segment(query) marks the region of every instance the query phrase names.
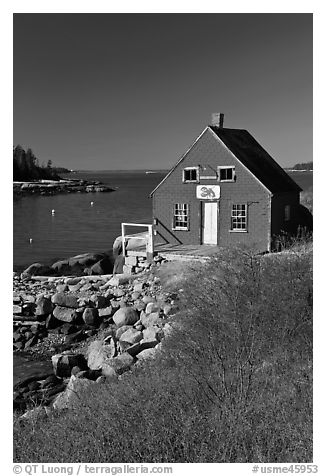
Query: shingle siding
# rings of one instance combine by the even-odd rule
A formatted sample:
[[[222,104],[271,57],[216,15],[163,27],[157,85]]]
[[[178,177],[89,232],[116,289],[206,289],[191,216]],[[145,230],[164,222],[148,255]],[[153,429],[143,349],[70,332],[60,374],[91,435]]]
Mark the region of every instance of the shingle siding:
[[[270,214],[270,193],[233,155],[208,128],[169,176],[163,181],[153,194],[153,218],[158,219],[157,231],[168,243],[200,244],[202,239],[201,234],[201,200],[196,198],[196,191],[197,183],[182,183],[182,172],[185,167],[201,166],[200,175],[214,175],[218,166],[235,166],[236,182],[221,182],[211,179],[200,179],[199,184],[220,185],[221,194],[219,202],[219,236],[218,245],[223,246],[230,246],[241,243],[250,245],[262,251],[269,249],[271,231]],[[248,232],[230,232],[232,204],[246,204],[248,208]],[[174,203],[189,203],[190,212],[189,231],[172,231]],[[206,166],[206,171],[202,170]]]

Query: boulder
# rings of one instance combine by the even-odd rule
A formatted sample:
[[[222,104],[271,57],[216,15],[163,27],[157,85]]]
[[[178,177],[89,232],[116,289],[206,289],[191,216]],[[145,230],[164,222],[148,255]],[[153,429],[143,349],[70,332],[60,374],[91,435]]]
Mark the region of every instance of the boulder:
[[[113,310],[112,306],[107,306],[109,307],[102,308],[98,310],[99,317],[103,318],[107,318],[112,316],[113,314]]]
[[[120,274],[116,274],[108,281],[107,285],[110,286],[114,287],[119,286],[119,285],[128,283],[130,279],[130,275]]]
[[[130,369],[130,368],[134,361],[133,357],[128,353],[127,352],[108,360],[104,368],[104,372],[107,372],[103,373],[103,369],[102,367],[102,372],[105,376],[109,370],[106,367],[110,367],[119,375]]]
[[[149,302],[146,306],[145,312],[147,313],[145,314],[151,314],[151,313],[160,311],[160,305],[156,302]]]
[[[74,322],[78,319],[78,314],[75,309],[66,307],[56,306],[53,312],[53,316],[60,321],[69,322]]]
[[[31,276],[48,276],[53,274],[53,269],[40,263],[36,263],[32,264],[22,272],[22,276],[23,278]]]
[[[106,296],[101,295],[93,294],[90,299],[96,308],[101,309],[99,308],[104,308],[108,305],[109,301]]]
[[[107,256],[103,253],[84,253],[70,258],[68,261],[70,266],[73,267],[77,265],[84,267],[89,267],[96,263]]]
[[[60,275],[69,274],[71,270],[68,260],[59,260],[51,265],[52,273],[53,271],[56,273]]]
[[[132,325],[139,320],[139,316],[136,310],[131,307],[121,307],[121,308],[117,310],[113,316],[113,320],[117,327],[120,327],[124,325]]]
[[[46,330],[47,329],[54,329],[61,325],[62,325],[62,321],[60,321],[57,319],[51,314],[46,318],[45,323]]]
[[[161,326],[162,326],[163,322],[158,312],[154,312],[148,315],[146,313],[142,312],[140,318],[142,323],[144,327],[151,327],[156,325]]]
[[[115,240],[113,244],[113,256],[115,257],[121,254],[122,254],[122,236],[118,236]],[[126,250],[132,250],[137,248],[141,245],[139,239],[130,238],[126,240]]]
[[[86,356],[87,354],[87,363],[89,368],[93,370],[98,370],[102,368],[108,361],[116,355],[116,347],[113,338],[110,338],[106,341],[100,340],[96,340],[90,343],[87,349]]]
[[[68,288],[67,284],[66,284],[62,283],[64,284],[59,284],[56,286],[56,290],[58,293],[62,293],[68,290]]]
[[[98,310],[95,308],[86,307],[84,311],[82,317],[84,322],[88,325],[93,326],[97,324],[99,319],[98,318]]]
[[[126,342],[132,345],[142,340],[143,338],[143,333],[133,328],[128,328],[120,337],[120,342]]]
[[[85,357],[81,354],[57,354],[52,356],[52,362],[54,374],[58,377],[70,377],[73,367],[77,366],[81,369],[86,369],[87,368]]]
[[[73,408],[80,405],[80,392],[84,391],[93,385],[95,385],[94,381],[83,378],[79,378],[74,375],[72,375],[64,392],[60,393],[54,400],[52,405],[54,410],[60,411],[60,410]]]
[[[74,292],[74,293],[79,291],[82,287],[83,286],[82,283],[78,283],[73,285],[68,285],[68,287],[69,291]]]
[[[125,262],[125,258],[123,255],[119,255],[115,257],[115,258],[113,270],[113,274],[121,274],[123,273],[123,269]]]
[[[142,361],[148,359],[153,358],[155,355],[156,350],[154,348],[150,348],[143,350],[137,354],[137,359],[138,361]]]
[[[115,331],[115,337],[118,341],[120,339],[121,335],[129,329],[131,329],[134,327],[130,325],[124,325],[120,327]]]
[[[51,299],[52,303],[58,306],[66,307],[75,309],[79,307],[78,298],[79,297],[73,294],[55,293],[52,297]]]
[[[35,315],[39,316],[43,315],[47,315],[51,313],[53,309],[53,305],[50,298],[49,298],[42,295],[37,297],[36,304]]]
[[[97,262],[91,266],[90,270],[90,274],[95,275],[102,275],[111,274],[113,271],[113,264],[110,258],[109,257],[105,257]]]

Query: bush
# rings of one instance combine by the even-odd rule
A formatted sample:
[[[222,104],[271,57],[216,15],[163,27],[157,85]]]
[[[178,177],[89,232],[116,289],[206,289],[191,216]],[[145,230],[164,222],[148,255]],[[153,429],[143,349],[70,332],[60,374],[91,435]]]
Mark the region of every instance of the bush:
[[[311,264],[309,255],[294,253],[284,256],[273,255],[258,257],[245,250],[237,250],[213,259],[184,284],[184,309],[175,321],[174,332],[163,341],[162,347],[153,361],[134,368],[115,384],[96,385],[82,395],[77,409],[35,424],[15,422],[16,461],[33,462],[231,462],[308,462],[312,460],[312,331]]]

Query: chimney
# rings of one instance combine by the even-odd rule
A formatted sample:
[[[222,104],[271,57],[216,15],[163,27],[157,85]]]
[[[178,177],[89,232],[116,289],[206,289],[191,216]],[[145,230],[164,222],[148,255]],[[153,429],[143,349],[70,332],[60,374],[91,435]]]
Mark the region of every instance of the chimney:
[[[224,116],[224,114],[222,113],[212,113],[212,116],[211,125],[216,127],[219,128],[223,128]]]

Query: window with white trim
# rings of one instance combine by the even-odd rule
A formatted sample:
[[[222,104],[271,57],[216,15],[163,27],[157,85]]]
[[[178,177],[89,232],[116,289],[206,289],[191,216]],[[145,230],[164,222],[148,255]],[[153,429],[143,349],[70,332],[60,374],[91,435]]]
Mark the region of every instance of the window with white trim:
[[[284,220],[286,221],[290,221],[291,215],[291,207],[290,205],[286,205],[284,209]]]
[[[188,230],[189,228],[189,204],[182,203],[178,203],[174,205],[173,228],[175,230]]]
[[[247,209],[247,205],[245,204],[233,204],[232,206],[231,217],[231,231],[247,231],[247,220],[248,216]]]
[[[187,167],[183,169],[183,181],[184,183],[191,182],[199,182],[199,167]]]
[[[218,175],[218,180],[221,182],[231,182],[235,181],[235,167],[233,166],[218,166],[218,171],[217,169]]]

